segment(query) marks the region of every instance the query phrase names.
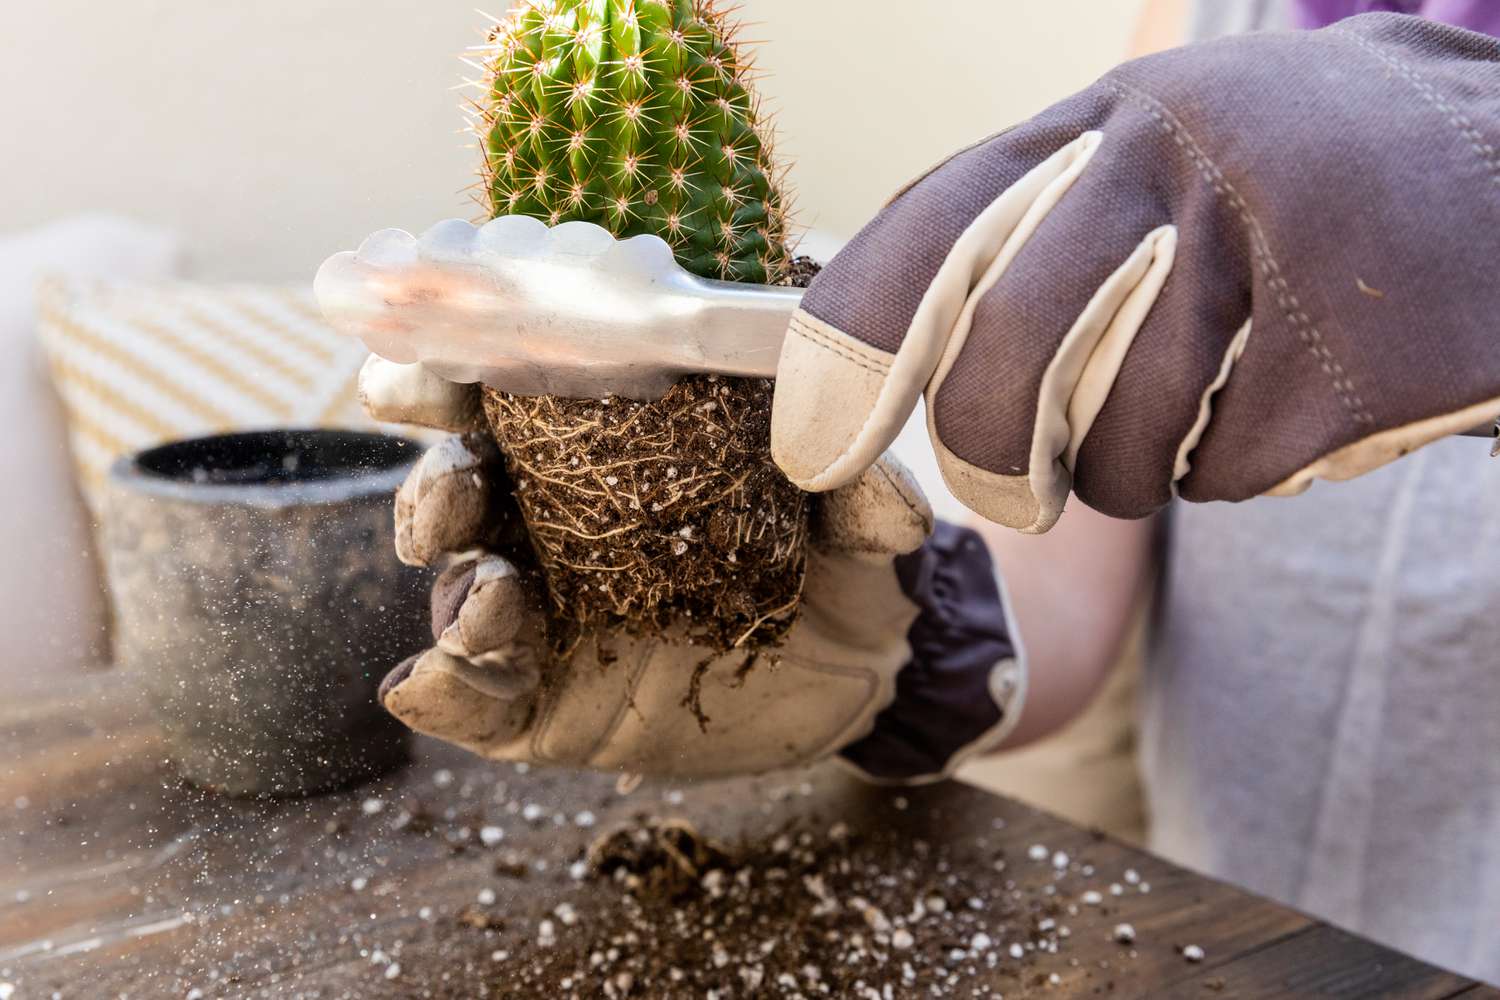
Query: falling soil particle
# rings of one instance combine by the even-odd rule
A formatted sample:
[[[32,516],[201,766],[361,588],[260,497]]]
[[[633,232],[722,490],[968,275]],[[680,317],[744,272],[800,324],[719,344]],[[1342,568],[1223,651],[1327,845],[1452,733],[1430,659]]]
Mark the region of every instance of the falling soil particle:
[[[487,911],[480,907],[471,905],[466,907],[457,914],[457,922],[464,926],[482,930],[500,930],[506,925],[503,918]]]

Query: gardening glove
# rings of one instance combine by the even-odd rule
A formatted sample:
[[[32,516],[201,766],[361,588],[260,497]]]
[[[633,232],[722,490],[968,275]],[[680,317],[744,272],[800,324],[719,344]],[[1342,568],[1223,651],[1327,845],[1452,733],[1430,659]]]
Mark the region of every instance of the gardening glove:
[[[719,656],[682,638],[587,634],[565,655],[549,653],[544,640],[545,595],[530,562],[500,453],[486,432],[449,437],[422,458],[396,497],[397,547],[403,561],[424,565],[459,552],[436,584],[432,599],[434,648],[399,665],[380,687],[384,706],[411,727],[495,759],[541,762],[673,777],[708,777],[761,772],[805,763],[835,754],[874,781],[913,782],[943,778],[967,758],[995,746],[1016,722],[1024,686],[1022,659],[987,549],[973,531],[932,523],[931,509],[909,474],[890,458],[881,458],[852,483],[822,498],[814,517],[800,617],[777,648],[756,654],[738,650]],[[461,425],[465,414],[411,389],[426,373],[376,359],[366,365],[363,394],[381,418]]]
[[[1371,14],[1316,32],[1253,34],[1175,50],[1126,64],[1032,120],[959,153],[902,191],[815,279],[796,315],[780,361],[773,415],[773,454],[793,482],[815,492],[855,481],[892,441],[923,394],[930,436],[952,492],[986,518],[1029,532],[1044,532],[1058,518],[1071,488],[1088,505],[1116,517],[1142,517],[1179,495],[1194,502],[1296,494],[1314,479],[1354,477],[1444,435],[1483,425],[1500,414],[1500,41],[1408,16]]]

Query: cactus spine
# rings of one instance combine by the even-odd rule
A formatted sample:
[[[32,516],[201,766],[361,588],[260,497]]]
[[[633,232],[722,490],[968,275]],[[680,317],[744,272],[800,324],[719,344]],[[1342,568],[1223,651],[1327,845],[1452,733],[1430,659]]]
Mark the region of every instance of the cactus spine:
[[[524,0],[490,32],[483,67],[486,99],[470,111],[486,153],[484,187],[491,215],[524,214],[550,222],[585,220],[604,226],[620,237],[654,233],[670,243],[683,266],[700,276],[759,283],[779,282],[787,267],[786,214],[769,136],[750,84],[751,62],[734,41],[734,26],[706,0]]]

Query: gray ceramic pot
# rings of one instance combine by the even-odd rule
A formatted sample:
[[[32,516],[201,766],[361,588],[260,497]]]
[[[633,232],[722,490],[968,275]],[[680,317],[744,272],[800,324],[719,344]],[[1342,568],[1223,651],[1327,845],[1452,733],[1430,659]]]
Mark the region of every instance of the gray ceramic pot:
[[[118,461],[112,470],[104,540],[115,612],[115,649],[119,668],[135,672],[151,698],[181,773],[196,783],[236,795],[294,795],[341,787],[388,770],[406,758],[406,731],[379,707],[375,691],[384,672],[431,641],[425,626],[427,576],[399,564],[393,552],[393,494],[421,451],[413,441],[373,434],[301,430],[227,435],[168,444]]]

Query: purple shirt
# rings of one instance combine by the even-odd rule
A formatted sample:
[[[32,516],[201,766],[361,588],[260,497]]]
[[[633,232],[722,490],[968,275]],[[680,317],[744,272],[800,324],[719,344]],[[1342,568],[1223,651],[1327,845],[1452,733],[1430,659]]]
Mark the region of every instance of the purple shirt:
[[[1375,11],[1384,11],[1411,14],[1500,37],[1500,3],[1495,0],[1294,0],[1296,26],[1306,28],[1319,28],[1353,15]]]

